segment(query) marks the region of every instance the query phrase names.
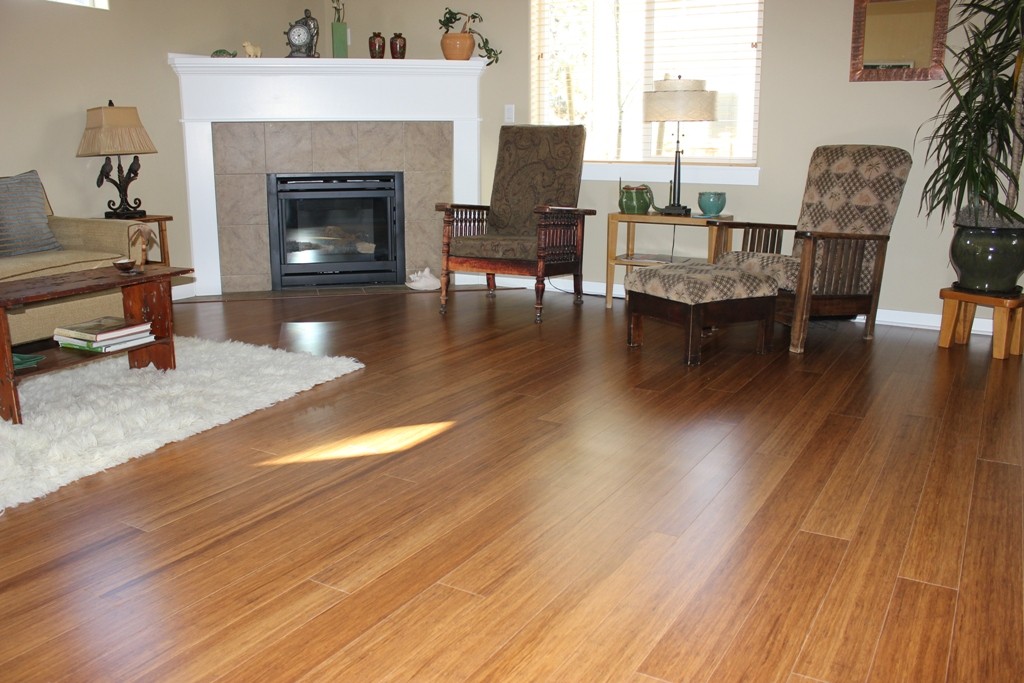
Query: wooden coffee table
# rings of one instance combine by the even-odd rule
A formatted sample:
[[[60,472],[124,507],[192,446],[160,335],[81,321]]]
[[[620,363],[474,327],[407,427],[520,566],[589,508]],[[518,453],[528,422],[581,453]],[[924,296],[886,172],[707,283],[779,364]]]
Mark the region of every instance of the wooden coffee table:
[[[15,376],[8,313],[26,305],[47,302],[74,296],[116,289],[121,289],[126,324],[149,322],[156,338],[153,342],[118,353],[127,353],[130,368],[143,368],[151,363],[160,370],[175,369],[171,289],[171,278],[193,272],[192,268],[147,265],[145,273],[123,274],[112,266],[85,271],[16,280],[0,283],[0,418],[20,425],[22,418],[16,385],[27,376],[69,367],[85,361],[114,354],[87,354],[46,350],[39,367],[19,371]]]

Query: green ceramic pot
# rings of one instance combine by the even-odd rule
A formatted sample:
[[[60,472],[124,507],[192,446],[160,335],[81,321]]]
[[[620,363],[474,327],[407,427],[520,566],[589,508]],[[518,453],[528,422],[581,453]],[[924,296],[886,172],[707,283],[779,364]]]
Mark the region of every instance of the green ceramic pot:
[[[649,211],[652,205],[652,192],[649,186],[643,184],[636,186],[622,186],[620,182],[620,190],[618,206],[622,213],[629,214],[646,215]]]
[[[986,294],[1011,296],[1020,294],[1022,288],[1016,284],[1024,270],[1024,227],[1002,227],[996,228],[962,225],[957,224],[950,248],[950,259],[959,279],[953,284],[957,288]]]

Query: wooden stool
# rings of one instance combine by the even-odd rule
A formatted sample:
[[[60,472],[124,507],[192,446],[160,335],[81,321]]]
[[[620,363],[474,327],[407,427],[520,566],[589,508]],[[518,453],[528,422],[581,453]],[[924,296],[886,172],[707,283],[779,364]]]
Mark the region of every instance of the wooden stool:
[[[704,329],[739,322],[760,322],[757,352],[763,354],[770,350],[775,314],[775,301],[778,289],[776,281],[771,277],[707,263],[687,263],[657,266],[633,270],[625,279],[629,320],[626,344],[639,347],[643,342],[643,317],[648,316],[682,326],[685,330],[684,347],[687,363],[694,366],[701,362],[701,337]]]
[[[948,349],[953,341],[959,344],[966,344],[970,336],[977,305],[993,307],[993,359],[1005,359],[1008,354],[1022,355],[1022,332],[1024,295],[1013,297],[1002,297],[968,292],[950,288],[940,289],[940,298],[944,301],[938,346]]]

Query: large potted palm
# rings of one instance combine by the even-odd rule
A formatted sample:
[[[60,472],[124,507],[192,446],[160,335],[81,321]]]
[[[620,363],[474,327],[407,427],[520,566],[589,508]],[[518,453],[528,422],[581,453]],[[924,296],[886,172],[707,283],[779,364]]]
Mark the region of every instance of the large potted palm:
[[[1020,67],[1024,44],[1024,0],[964,0],[956,4],[959,14],[948,31],[965,39],[964,47],[950,48],[943,95],[932,132],[927,136],[927,155],[936,165],[924,184],[920,206],[929,216],[938,212],[941,221],[953,214],[955,229],[949,255],[958,277],[957,288],[995,295],[1016,295],[1022,290],[1016,283],[1024,269],[1024,219],[1018,211],[1021,165],[1024,158],[1024,73]]]

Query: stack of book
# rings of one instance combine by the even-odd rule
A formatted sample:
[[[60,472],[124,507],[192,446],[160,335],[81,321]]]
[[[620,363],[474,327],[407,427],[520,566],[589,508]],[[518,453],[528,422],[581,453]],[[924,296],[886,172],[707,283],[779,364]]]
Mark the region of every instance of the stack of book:
[[[88,321],[59,327],[54,330],[54,339],[63,348],[99,353],[104,353],[128,349],[150,343],[156,338],[151,329],[151,323],[127,324],[123,318],[108,316]]]

